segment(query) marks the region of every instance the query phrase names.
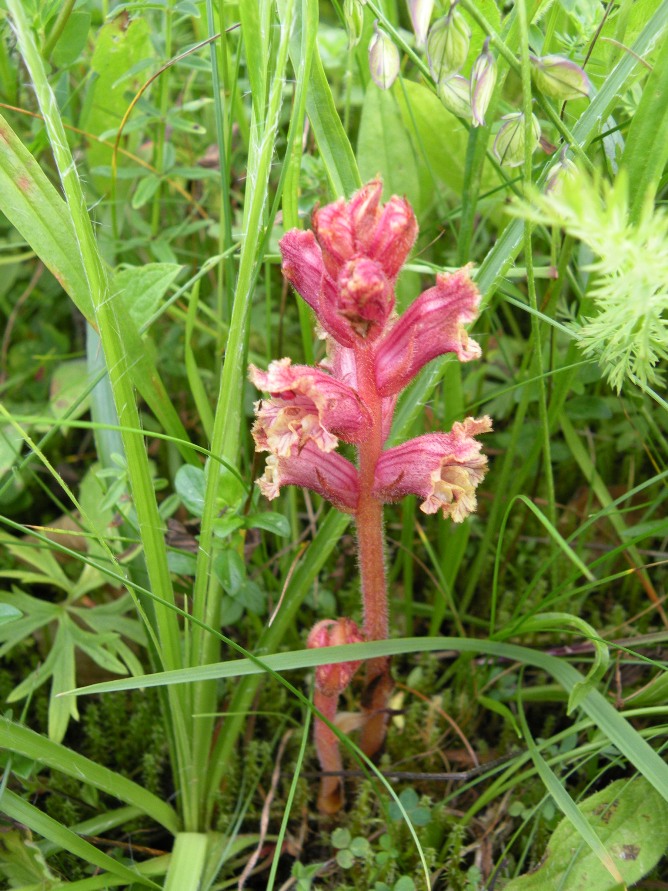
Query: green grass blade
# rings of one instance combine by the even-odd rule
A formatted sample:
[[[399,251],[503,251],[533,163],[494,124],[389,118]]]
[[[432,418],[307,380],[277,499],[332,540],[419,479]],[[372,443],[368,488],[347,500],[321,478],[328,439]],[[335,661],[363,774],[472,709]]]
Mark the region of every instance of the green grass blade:
[[[9,790],[5,790],[0,806],[2,810],[8,817],[23,824],[38,834],[93,865],[123,879],[130,884],[137,883],[146,887],[160,889],[158,885],[146,877],[116,861],[34,806]]]
[[[267,668],[275,672],[311,668],[323,663],[332,664],[353,660],[447,650],[459,653],[473,653],[531,665],[548,672],[570,695],[577,685],[585,683],[585,677],[566,661],[525,647],[483,639],[444,638],[408,638],[327,648],[326,654],[312,649],[263,656],[261,660],[242,659],[190,669],[169,672],[96,684],[76,691],[77,695],[124,690],[175,683],[191,683],[198,680],[262,674]],[[616,710],[598,690],[590,690],[578,705],[622,753],[653,785],[668,802],[668,765]]]
[[[0,114],[0,209],[57,279],[84,317],[92,323],[94,319],[94,311],[69,212],[66,205],[37,162],[4,118]]]
[[[164,891],[198,891],[206,859],[208,844],[208,836],[203,833],[184,832],[177,834],[173,848],[169,868],[164,886]]]
[[[83,779],[92,786],[137,808],[174,834],[178,828],[178,818],[172,807],[134,782],[105,767],[100,765],[60,744],[52,742],[35,732],[4,717],[0,717],[0,746],[8,750],[22,755],[79,780]]]
[[[546,788],[559,808],[573,825],[585,843],[592,849],[606,869],[617,883],[624,884],[623,879],[610,855],[602,842],[569,795],[564,787],[543,757],[534,740],[529,729],[521,702],[521,691],[518,690],[518,717],[525,741],[538,773]]]
[[[630,223],[637,223],[645,201],[653,201],[668,159],[668,47],[664,36],[664,46],[657,56],[653,69],[645,85],[640,103],[632,119],[626,138],[621,163],[627,169],[631,202]]]
[[[334,196],[348,196],[361,186],[361,179],[353,150],[335,106],[330,86],[327,79],[316,42],[310,48],[312,55],[310,67],[306,107],[307,114],[314,133],[320,154],[323,160]],[[301,35],[296,28],[289,47],[294,67],[297,71],[299,64]],[[318,5],[316,0],[306,0],[308,9],[307,15],[314,15]]]

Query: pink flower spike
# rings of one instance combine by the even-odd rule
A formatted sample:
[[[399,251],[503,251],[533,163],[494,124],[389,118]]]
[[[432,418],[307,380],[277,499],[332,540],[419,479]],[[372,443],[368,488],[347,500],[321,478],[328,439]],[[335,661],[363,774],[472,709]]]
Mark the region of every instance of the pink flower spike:
[[[336,620],[326,619],[318,622],[312,629],[308,636],[307,647],[312,648],[328,647],[363,642],[364,638],[355,622],[348,618],[340,618]],[[336,696],[343,692],[348,686],[353,676],[361,664],[361,660],[347,662],[321,665],[316,668],[315,675],[316,687],[327,696]]]
[[[456,422],[449,434],[426,434],[383,452],[377,464],[373,494],[382,501],[395,501],[408,494],[415,494],[424,499],[419,509],[428,514],[441,510],[444,518],[450,516],[455,523],[461,523],[477,506],[475,490],[487,472],[487,457],[481,454],[481,444],[472,438],[476,435],[492,431],[492,425],[489,416],[478,419],[468,418],[462,423]]]
[[[270,451],[281,457],[288,457],[310,440],[323,452],[330,452],[338,446],[338,438],[348,442],[360,442],[368,436],[370,416],[355,390],[323,371],[309,366],[292,365],[289,357],[271,363],[265,373],[251,364],[248,375],[256,388],[269,392],[273,398],[260,401],[256,406],[256,421],[253,430],[257,451]]]
[[[467,266],[450,275],[438,274],[436,286],[422,293],[398,320],[376,347],[375,371],[378,390],[382,396],[396,394],[405,387],[427,362],[448,352],[454,352],[462,362],[478,358],[482,354],[479,345],[469,338],[462,324],[470,322],[476,317],[481,295],[470,278]]]
[[[268,456],[263,476],[256,481],[263,495],[271,500],[277,497],[282,486],[291,485],[308,488],[330,501],[339,510],[345,513],[355,513],[359,498],[359,481],[357,471],[353,464],[336,452],[322,452],[311,442],[307,442],[299,452],[288,457],[280,457],[274,454]]]

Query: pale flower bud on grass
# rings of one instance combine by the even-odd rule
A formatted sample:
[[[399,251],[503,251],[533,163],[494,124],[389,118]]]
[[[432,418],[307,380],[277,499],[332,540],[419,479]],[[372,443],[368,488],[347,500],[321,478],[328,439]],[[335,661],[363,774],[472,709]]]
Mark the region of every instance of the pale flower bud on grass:
[[[472,125],[476,127],[485,125],[484,117],[493,93],[497,77],[497,66],[495,58],[489,50],[489,38],[485,43],[482,53],[477,57],[472,68],[470,88],[472,119]]]
[[[430,21],[434,5],[434,0],[407,0],[408,9],[416,41],[417,47],[423,47],[426,41]]]
[[[400,54],[390,37],[377,27],[377,22],[375,26],[375,33],[369,45],[369,64],[371,77],[376,85],[383,90],[389,89],[395,81],[400,69]]]
[[[364,22],[364,12],[360,0],[344,0],[343,12],[346,29],[348,36],[348,43],[350,50],[359,44],[362,34]]]
[[[455,76],[438,83],[437,89],[437,93],[442,103],[448,111],[455,115],[468,121],[471,121],[471,106],[470,102],[471,90],[471,85],[468,79],[460,75]]]
[[[502,119],[503,123],[497,134],[493,148],[494,154],[502,165],[509,167],[518,167],[524,162],[525,154],[525,120],[523,112],[516,112],[506,115]],[[532,155],[539,144],[541,133],[540,126],[536,117],[532,113],[532,142],[528,149]]]
[[[454,7],[447,15],[436,21],[430,30],[427,40],[427,53],[430,70],[434,79],[438,83],[458,73],[466,61],[469,49],[471,32],[467,23],[461,14]]]
[[[557,191],[561,186],[566,178],[570,178],[574,176],[577,169],[573,161],[565,157],[562,151],[561,157],[548,171],[545,187],[546,194]]]
[[[537,87],[544,95],[559,100],[576,99],[589,96],[591,89],[590,81],[582,68],[572,61],[559,55],[549,55],[542,57],[530,56],[533,78]]]

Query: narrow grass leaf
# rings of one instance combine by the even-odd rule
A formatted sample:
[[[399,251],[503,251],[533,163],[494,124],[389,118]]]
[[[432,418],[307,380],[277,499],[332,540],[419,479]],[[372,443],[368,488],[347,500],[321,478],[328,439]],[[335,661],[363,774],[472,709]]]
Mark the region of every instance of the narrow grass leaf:
[[[33,831],[87,862],[116,876],[131,884],[137,883],[146,887],[157,889],[161,887],[146,877],[116,861],[34,806],[9,790],[5,790],[1,802],[2,811],[9,817],[27,826]]]
[[[407,638],[327,648],[326,655],[312,649],[275,654],[256,659],[240,659],[213,665],[107,682],[72,691],[78,695],[132,689],[176,683],[191,683],[198,680],[261,674],[268,670],[275,672],[316,667],[325,660],[328,664],[403,654],[452,650],[456,653],[474,653],[537,667],[549,673],[570,694],[576,685],[585,682],[584,676],[566,661],[528,648],[486,639],[445,638]],[[622,753],[654,786],[664,799],[668,802],[668,765],[616,710],[598,690],[589,690],[579,706]]]
[[[178,819],[173,809],[159,798],[132,781],[105,767],[100,765],[62,745],[50,741],[39,734],[4,717],[0,717],[0,746],[10,751],[31,759],[88,784],[131,805],[137,807],[144,813],[166,828],[169,832],[176,833],[178,826]]]

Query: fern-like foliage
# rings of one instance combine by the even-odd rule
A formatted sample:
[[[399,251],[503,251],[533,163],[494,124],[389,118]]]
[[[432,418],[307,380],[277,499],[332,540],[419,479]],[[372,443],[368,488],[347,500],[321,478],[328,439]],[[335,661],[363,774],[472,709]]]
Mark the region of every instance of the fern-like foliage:
[[[561,227],[570,235],[589,247],[595,258],[585,269],[592,273],[587,294],[591,297],[598,312],[570,325],[584,354],[597,359],[610,385],[619,392],[626,380],[644,386],[661,384],[662,376],[658,366],[668,355],[668,213],[650,203],[646,204],[637,222],[630,222],[627,177],[622,169],[613,184],[575,169],[564,169],[557,179],[554,187],[544,194],[532,193],[530,200],[519,203],[515,209],[518,214],[535,222]]]

